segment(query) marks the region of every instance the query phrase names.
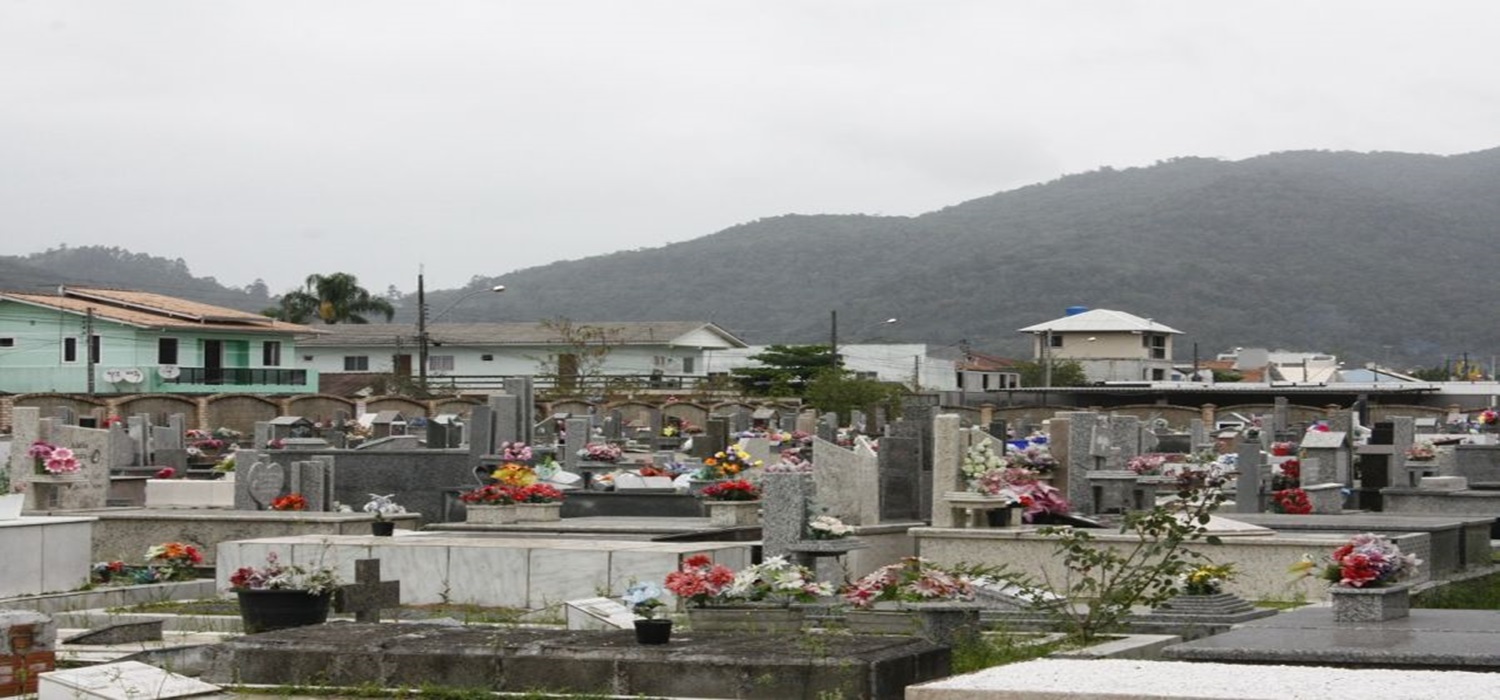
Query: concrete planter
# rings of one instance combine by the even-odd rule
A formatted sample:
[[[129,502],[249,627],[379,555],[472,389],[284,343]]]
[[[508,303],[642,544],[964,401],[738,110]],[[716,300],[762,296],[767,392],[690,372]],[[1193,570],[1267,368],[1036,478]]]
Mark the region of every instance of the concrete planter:
[[[918,636],[937,644],[951,645],[961,638],[977,634],[980,628],[980,604],[965,602],[932,602],[928,603],[878,603],[872,610],[851,610],[845,614],[845,623],[850,631],[856,634]]]
[[[466,508],[466,522],[472,524],[482,524],[489,525],[513,523],[517,521],[517,508],[516,504],[494,505],[468,504]]]
[[[13,520],[19,518],[24,504],[25,498],[25,494],[6,494],[0,496],[0,520]]]
[[[1405,585],[1376,588],[1357,588],[1341,586],[1329,586],[1329,592],[1333,605],[1334,621],[1339,622],[1377,622],[1408,617],[1410,605],[1409,597],[1410,587]]]
[[[761,504],[761,500],[747,501],[710,501],[704,502],[708,509],[710,524],[723,527],[746,526],[759,525],[759,511]]]
[[[691,628],[697,632],[725,632],[767,634],[783,634],[800,632],[802,626],[803,610],[798,608],[761,607],[736,607],[688,608],[688,617]]]
[[[516,522],[547,522],[560,520],[561,502],[554,503],[520,503],[515,505],[516,513]]]

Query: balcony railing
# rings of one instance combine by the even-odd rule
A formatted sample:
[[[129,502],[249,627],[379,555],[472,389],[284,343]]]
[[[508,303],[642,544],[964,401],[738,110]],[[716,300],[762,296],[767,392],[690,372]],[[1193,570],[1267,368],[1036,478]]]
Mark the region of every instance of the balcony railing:
[[[181,368],[178,377],[162,380],[163,384],[244,386],[258,385],[281,386],[305,386],[308,382],[308,370],[284,369],[212,368]]]

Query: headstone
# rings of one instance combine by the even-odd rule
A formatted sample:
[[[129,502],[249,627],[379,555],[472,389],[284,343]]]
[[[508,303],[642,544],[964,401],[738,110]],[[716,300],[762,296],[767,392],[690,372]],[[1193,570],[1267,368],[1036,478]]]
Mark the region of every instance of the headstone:
[[[1304,456],[1302,460],[1302,480],[1306,483],[1338,483],[1344,486],[1352,485],[1350,477],[1350,456],[1348,434],[1340,431],[1310,431],[1303,436],[1300,448]]]
[[[1398,473],[1406,467],[1405,455],[1412,446],[1415,440],[1415,420],[1409,416],[1391,416],[1388,421],[1392,424],[1393,470]],[[1404,481],[1394,483],[1406,483]]]
[[[1058,434],[1057,418],[1061,418],[1066,432],[1063,441],[1065,448],[1066,461],[1059,464],[1059,471],[1066,471],[1066,487],[1065,498],[1075,512],[1086,513],[1095,512],[1091,485],[1088,480],[1088,473],[1097,467],[1095,434],[1097,425],[1102,416],[1091,412],[1065,412],[1054,417],[1053,436]]]
[[[516,427],[513,433],[512,441],[518,441],[529,445],[535,443],[535,421],[536,403],[533,378],[528,376],[506,378],[503,383],[506,393],[516,398],[519,405]]]
[[[961,469],[964,447],[962,443],[961,418],[954,414],[943,414],[933,417],[931,433],[933,476],[931,499],[940,499],[946,492],[964,489],[965,485]],[[932,526],[940,528],[950,528],[958,526],[953,516],[953,510],[942,503],[933,502],[930,506]]]
[[[570,630],[597,631],[620,629],[632,629],[635,617],[631,610],[618,601],[603,597],[596,597],[566,601],[564,605],[566,627]]]
[[[571,417],[566,420],[566,434],[564,439],[563,460],[568,471],[575,471],[582,459],[578,453],[585,449],[591,432],[591,420],[587,417]]]
[[[869,434],[867,431],[867,419],[864,411],[856,409],[850,410],[850,429],[859,434]]]
[[[1192,452],[1197,452],[1210,449],[1212,445],[1205,423],[1202,419],[1194,418],[1189,423],[1190,444]]]
[[[765,473],[762,482],[762,544],[764,556],[768,557],[789,555],[787,547],[801,540],[807,517],[808,504],[814,497],[814,483],[810,474],[800,473]]]
[[[880,461],[886,459],[887,442],[883,440],[878,458],[869,454],[867,450],[846,449],[821,439],[814,439],[812,460],[817,466],[813,471],[817,507],[824,512],[814,513],[831,515],[850,525],[873,525],[880,521],[880,496],[885,490],[878,477]],[[914,490],[906,495],[909,500],[914,494]]]
[[[151,427],[150,418],[148,414],[136,414],[126,419],[128,433],[132,441],[133,452],[130,462],[120,466],[146,466],[150,464],[149,459],[148,447]]]
[[[730,443],[730,428],[729,421],[722,417],[710,417],[707,422],[706,434],[694,439],[694,456],[701,458],[711,456],[717,452],[726,448]]]
[[[1000,419],[991,421],[987,429],[988,434],[999,440],[1004,441],[1009,439],[1009,435],[1007,421]]]
[[[798,413],[789,410],[779,412],[779,429],[783,432],[789,433],[795,431],[797,427]]]
[[[258,450],[267,448],[270,444],[272,440],[272,431],[270,422],[266,421],[258,421],[254,424],[252,449]]]
[[[488,404],[471,407],[468,428],[468,453],[471,459],[476,461],[486,456],[496,454],[495,448],[498,444],[494,438],[494,411]]]
[[[487,403],[492,413],[494,426],[491,436],[490,454],[494,454],[504,442],[516,442],[520,436],[519,421],[524,409],[519,398],[508,394],[499,394],[488,397]]]
[[[1275,441],[1291,441],[1288,431],[1289,427],[1289,402],[1287,398],[1278,396],[1274,400],[1271,428]]]
[[[816,436],[821,439],[831,442],[836,442],[838,429],[838,417],[836,413],[829,412],[821,415],[817,423]]]
[[[752,423],[752,416],[751,412],[743,407],[738,407],[730,416],[731,425],[730,427],[732,434],[738,434],[750,430]]]
[[[890,433],[881,439],[877,460],[877,477],[876,482],[877,512],[873,523],[862,518],[857,524],[873,524],[877,522],[901,522],[921,519],[920,499],[922,494],[921,481],[924,444],[916,427],[903,421],[890,425]],[[815,450],[814,463],[820,466],[814,473],[821,479],[821,465]],[[866,513],[867,504],[862,503],[862,513]],[[819,493],[827,493],[820,484]]]
[[[247,467],[239,467],[244,473],[237,476],[235,484],[235,509],[240,510],[269,510],[272,502],[287,492],[287,470],[282,464],[270,460],[269,455],[261,454]]]
[[[334,491],[334,457],[326,455],[318,455],[309,460],[292,463],[290,473],[291,489],[306,498],[308,511],[321,512],[331,511]]]
[[[1249,513],[1259,513],[1265,510],[1265,496],[1262,492],[1265,484],[1268,483],[1268,466],[1263,463],[1263,456],[1260,443],[1253,441],[1241,441],[1238,446],[1236,467],[1238,474],[1235,493],[1236,512]]]
[[[380,622],[380,610],[400,607],[400,581],[381,581],[380,559],[358,559],[354,561],[356,571],[354,584],[340,586],[335,601],[335,611],[340,612],[355,612],[356,622]]]

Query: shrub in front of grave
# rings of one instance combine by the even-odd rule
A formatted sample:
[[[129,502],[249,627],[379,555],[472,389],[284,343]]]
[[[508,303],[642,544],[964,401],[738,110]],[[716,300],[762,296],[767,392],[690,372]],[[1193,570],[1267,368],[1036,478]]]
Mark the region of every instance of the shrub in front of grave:
[[[1177,498],[1170,503],[1126,514],[1119,532],[1134,539],[1123,543],[1100,543],[1086,528],[1042,528],[1037,532],[1055,540],[1055,552],[1065,568],[1065,580],[1043,582],[1057,595],[1050,599],[1039,599],[1034,602],[1052,615],[1062,629],[1079,643],[1091,643],[1101,634],[1118,629],[1134,605],[1157,606],[1180,593],[1180,578],[1197,564],[1210,560],[1206,554],[1184,547],[1197,541],[1216,546],[1220,541],[1205,528],[1212,514],[1225,499],[1222,489],[1225,479],[1222,472],[1194,469],[1179,474]]]

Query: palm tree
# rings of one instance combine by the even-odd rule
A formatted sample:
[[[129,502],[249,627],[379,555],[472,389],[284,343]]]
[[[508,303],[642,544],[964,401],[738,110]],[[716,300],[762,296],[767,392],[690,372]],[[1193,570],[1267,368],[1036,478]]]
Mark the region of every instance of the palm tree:
[[[292,290],[281,297],[279,306],[264,311],[263,315],[294,323],[306,323],[315,318],[327,324],[348,323],[363,324],[369,322],[363,314],[381,313],[389,323],[394,314],[394,307],[386,299],[371,295],[369,291],[359,286],[356,276],[345,273],[334,273],[329,275],[312,274],[306,280],[304,289]]]

